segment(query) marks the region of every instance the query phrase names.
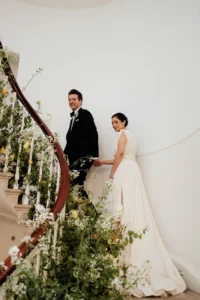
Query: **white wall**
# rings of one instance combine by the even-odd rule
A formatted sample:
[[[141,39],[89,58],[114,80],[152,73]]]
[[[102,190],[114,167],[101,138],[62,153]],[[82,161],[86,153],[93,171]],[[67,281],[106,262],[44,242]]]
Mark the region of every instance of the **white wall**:
[[[161,148],[180,140],[200,126],[199,114],[200,108],[200,91],[199,87],[200,63],[199,55],[200,51],[200,2],[195,0],[116,0],[107,5],[89,9],[70,11],[63,11],[39,8],[12,0],[0,0],[0,35],[3,39],[3,43],[20,54],[19,82],[22,87],[38,67],[44,67],[42,75],[37,77],[26,92],[27,97],[31,103],[41,100],[45,111],[53,114],[52,129],[61,134],[61,144],[65,145],[65,135],[69,122],[69,110],[67,100],[67,93],[72,87],[82,91],[84,96],[84,106],[92,112],[98,127],[100,138],[101,157],[110,157],[112,153],[112,146],[115,136],[110,125],[110,118],[113,113],[121,111],[129,116],[130,128],[136,135],[139,143],[139,152],[144,153]],[[154,214],[163,239],[168,249],[185,272],[188,282],[198,281],[194,288],[190,282],[190,286],[200,292],[200,237],[199,233],[200,189],[199,181],[200,175],[200,133],[190,140],[170,150],[138,159]],[[98,183],[88,183],[100,191],[103,182],[108,176],[108,168],[98,170]]]

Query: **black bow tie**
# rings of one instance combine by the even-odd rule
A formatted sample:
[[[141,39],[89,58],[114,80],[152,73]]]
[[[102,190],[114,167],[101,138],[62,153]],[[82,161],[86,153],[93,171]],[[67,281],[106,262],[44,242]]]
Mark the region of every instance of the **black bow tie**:
[[[75,113],[74,111],[70,113],[70,116],[73,117]]]

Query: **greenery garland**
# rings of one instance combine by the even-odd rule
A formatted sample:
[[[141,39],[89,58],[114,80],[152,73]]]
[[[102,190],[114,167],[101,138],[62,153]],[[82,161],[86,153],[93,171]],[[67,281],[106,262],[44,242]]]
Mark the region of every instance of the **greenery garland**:
[[[26,111],[25,113],[22,106],[19,102],[16,97],[12,92],[8,82],[3,72],[3,67],[5,67],[5,63],[2,59],[6,57],[10,60],[12,56],[8,50],[7,52],[0,50],[0,73],[2,78],[0,81],[0,156],[5,158],[6,149],[10,140],[10,145],[8,161],[8,171],[12,176],[9,181],[9,188],[13,188],[15,181],[14,175],[16,171],[17,162],[19,159],[19,171],[20,177],[18,181],[19,188],[22,192],[19,198],[19,204],[22,203],[22,199],[24,194],[27,182],[29,182],[30,186],[29,204],[34,204],[36,199],[37,192],[40,191],[40,203],[46,205],[48,197],[48,190],[50,190],[50,206],[54,203],[56,197],[56,193],[57,169],[56,171],[57,162],[56,157],[53,162],[53,173],[51,179],[50,178],[49,162],[51,153],[51,149],[53,149],[53,145],[51,141],[44,137],[37,125],[34,129],[31,116]],[[41,159],[41,154],[43,151],[43,165],[42,180],[39,180],[39,167]],[[32,160],[29,161],[30,145],[34,134],[34,147]],[[35,76],[41,73],[42,69],[40,67],[29,81],[24,90],[26,89]],[[36,102],[38,114],[42,114],[40,101]],[[23,115],[24,113],[24,128],[21,132],[21,127]],[[28,167],[31,163],[31,172],[27,177]],[[0,164],[0,172],[3,172],[4,163]],[[22,142],[22,148],[19,154],[19,143]],[[11,114],[13,119],[12,124],[10,124]],[[55,133],[55,141],[58,137]],[[50,120],[46,120],[47,123]]]

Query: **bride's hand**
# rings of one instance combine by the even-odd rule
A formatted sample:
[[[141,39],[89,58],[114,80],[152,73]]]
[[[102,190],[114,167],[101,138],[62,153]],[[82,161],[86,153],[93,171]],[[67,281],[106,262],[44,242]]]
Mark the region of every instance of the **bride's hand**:
[[[114,179],[114,173],[110,173],[109,179]]]

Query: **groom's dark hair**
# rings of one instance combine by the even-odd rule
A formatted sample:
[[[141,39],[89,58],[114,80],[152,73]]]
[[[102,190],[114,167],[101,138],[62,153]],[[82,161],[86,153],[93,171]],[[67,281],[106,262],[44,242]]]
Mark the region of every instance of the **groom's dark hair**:
[[[82,101],[83,101],[83,98],[82,93],[75,89],[73,89],[69,91],[68,96],[73,94],[77,95],[79,100]]]

